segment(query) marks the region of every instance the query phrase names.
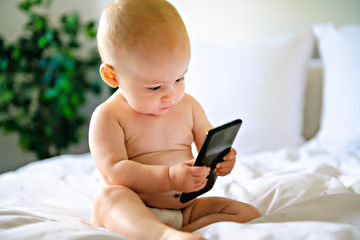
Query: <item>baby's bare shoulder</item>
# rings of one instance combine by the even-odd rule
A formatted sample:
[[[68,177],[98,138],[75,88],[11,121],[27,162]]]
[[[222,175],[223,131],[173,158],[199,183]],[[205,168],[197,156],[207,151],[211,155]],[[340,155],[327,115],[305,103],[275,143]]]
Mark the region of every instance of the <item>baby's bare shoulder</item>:
[[[194,97],[193,97],[189,94],[185,93],[183,99],[184,101],[191,102],[196,101]]]
[[[192,96],[188,94],[185,94],[183,98],[183,104],[185,104],[191,107],[193,107],[201,104]]]
[[[110,121],[115,118],[114,112],[113,111],[111,105],[106,102],[104,102],[95,109],[91,117],[91,122],[95,122],[97,126],[99,123],[106,122]]]
[[[121,101],[118,101],[112,96],[104,102],[97,107],[94,111],[91,118],[95,120],[95,119],[101,121],[111,121],[115,120],[120,121],[121,117],[121,114],[118,114],[124,112],[125,110],[124,104],[121,103]]]
[[[192,109],[192,112],[196,112],[203,111],[201,104],[193,97],[191,95],[187,94],[185,94],[183,100],[184,100],[184,104],[185,104]]]

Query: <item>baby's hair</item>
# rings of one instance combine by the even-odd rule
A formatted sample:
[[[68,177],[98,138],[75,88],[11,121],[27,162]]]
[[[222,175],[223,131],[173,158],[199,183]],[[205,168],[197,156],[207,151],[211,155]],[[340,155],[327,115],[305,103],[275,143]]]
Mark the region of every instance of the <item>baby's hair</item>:
[[[157,26],[153,27],[152,23],[162,24],[172,22],[180,25],[170,27],[166,28],[175,33],[171,34],[174,39],[178,35],[174,32],[180,29],[185,31],[187,37],[186,29],[177,11],[170,3],[165,0],[115,0],[106,7],[103,11],[99,22],[99,26],[97,36],[97,42],[100,56],[103,62],[115,67],[119,59],[117,55],[126,48],[131,48],[142,42],[152,38],[162,38],[156,33],[160,31]]]
[[[115,39],[122,35],[126,34],[128,25],[126,22],[127,17],[122,5],[119,4],[119,1],[116,0],[108,5],[104,10],[102,14],[100,19],[99,24],[97,35],[97,42],[100,56],[103,62],[113,66],[115,65],[114,61],[114,57],[115,52],[118,47]]]

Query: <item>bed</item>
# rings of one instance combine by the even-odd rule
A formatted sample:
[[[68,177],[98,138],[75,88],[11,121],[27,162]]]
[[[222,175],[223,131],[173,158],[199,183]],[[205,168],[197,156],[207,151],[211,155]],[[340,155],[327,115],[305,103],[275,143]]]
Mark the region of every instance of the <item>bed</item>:
[[[226,222],[212,224],[195,232],[209,239],[360,239],[360,67],[360,24],[336,27],[332,24],[315,25],[311,30],[280,37],[270,41],[248,45],[193,42],[193,58],[187,76],[187,91],[198,99],[206,111],[214,126],[239,117],[245,121],[234,145],[238,152],[237,162],[231,174],[219,179],[207,196],[224,196],[253,204],[260,210],[262,217],[245,224]],[[77,155],[64,155],[31,163],[15,171],[0,175],[0,239],[65,239],[70,240],[89,239],[125,239],[102,228],[92,227],[89,223],[92,206],[99,191],[99,176],[91,157],[91,153]],[[318,49],[319,59],[314,59],[314,49]]]

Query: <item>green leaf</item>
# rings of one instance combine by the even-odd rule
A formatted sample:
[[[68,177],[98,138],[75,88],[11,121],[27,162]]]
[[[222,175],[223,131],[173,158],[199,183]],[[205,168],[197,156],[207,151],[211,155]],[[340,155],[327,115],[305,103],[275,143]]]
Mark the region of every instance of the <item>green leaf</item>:
[[[63,112],[65,116],[68,120],[73,120],[74,118],[74,114],[70,107],[68,106],[64,106],[63,108]]]
[[[19,60],[21,57],[21,50],[18,48],[14,48],[12,53],[14,60]]]
[[[48,125],[45,127],[45,133],[47,137],[52,137],[54,133],[52,127]]]
[[[8,90],[5,90],[5,92],[2,92],[0,96],[0,103],[7,103],[11,102],[11,101],[14,97],[14,93]]]
[[[51,72],[47,72],[44,76],[43,79],[45,83],[51,83],[51,82],[53,78],[53,74]]]
[[[72,90],[72,85],[68,78],[61,78],[58,82],[58,84],[57,84],[60,88],[62,90],[66,92],[70,92],[71,88]]]
[[[76,41],[72,41],[69,43],[69,47],[74,48],[79,48],[80,46],[80,44]]]
[[[91,38],[95,38],[97,33],[95,27],[95,22],[93,21],[89,22],[85,27],[85,33],[87,37]]]
[[[47,45],[48,41],[47,42],[46,36],[41,36],[38,41],[38,46],[41,50],[42,49]]]
[[[1,59],[0,65],[0,69],[2,72],[6,70],[8,66],[9,60],[7,59]]]
[[[26,12],[29,11],[30,7],[31,9],[32,3],[31,5],[30,1],[26,0],[26,1],[21,2],[19,5],[20,10],[22,10]]]
[[[45,23],[44,19],[40,18],[36,19],[38,20],[35,20],[34,26],[36,30],[40,30],[44,28],[45,24]]]
[[[71,96],[71,100],[70,100],[73,106],[80,106],[81,102],[82,104],[82,99],[80,95],[78,94],[74,94]]]
[[[24,148],[27,149],[30,144],[31,144],[32,140],[32,136],[29,134],[21,134],[19,140],[20,145]]]
[[[48,89],[45,91],[43,96],[45,100],[49,100],[56,99],[58,95],[58,93],[57,89],[51,88],[49,89]]]

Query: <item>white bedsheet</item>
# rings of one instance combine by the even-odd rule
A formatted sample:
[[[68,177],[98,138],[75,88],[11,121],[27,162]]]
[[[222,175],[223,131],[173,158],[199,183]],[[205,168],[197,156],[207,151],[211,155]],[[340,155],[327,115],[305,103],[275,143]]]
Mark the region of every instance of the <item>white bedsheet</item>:
[[[360,239],[360,151],[349,150],[329,155],[314,141],[301,147],[238,157],[237,163],[232,173],[227,177],[219,178],[213,190],[206,195],[226,196],[256,205],[264,216],[246,224],[240,224],[228,222],[216,223],[196,231],[196,233],[210,239]],[[0,175],[0,239],[65,239],[69,240],[82,239],[124,239],[101,228],[95,228],[86,224],[90,221],[91,208],[99,189],[98,183],[99,177],[89,153],[82,155],[66,155],[30,164],[16,171]]]

